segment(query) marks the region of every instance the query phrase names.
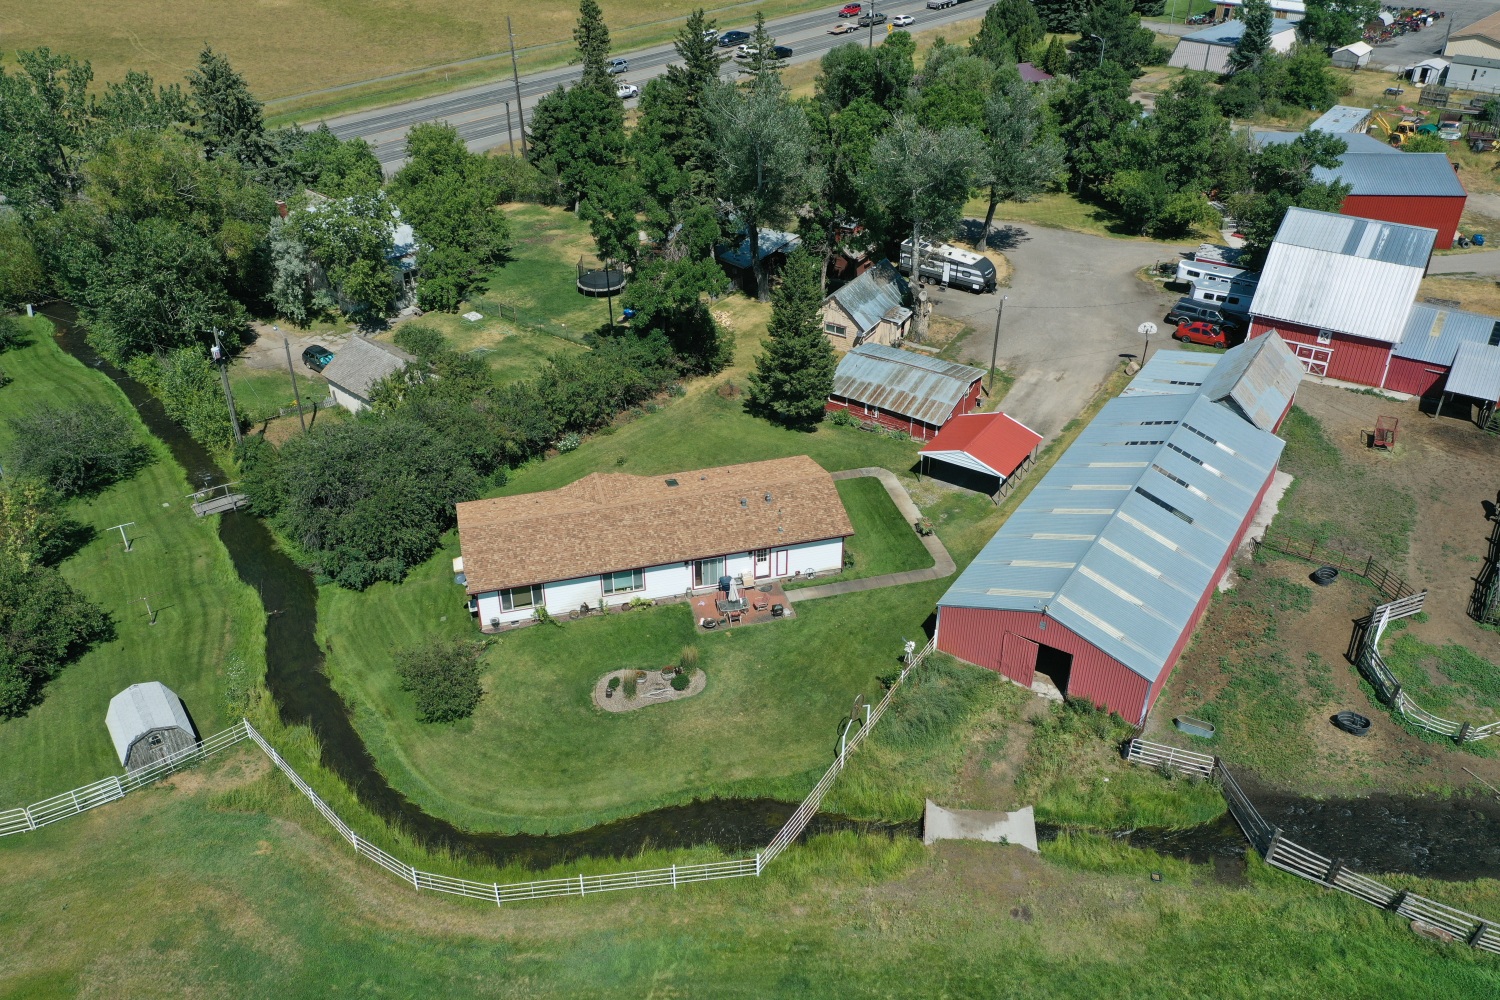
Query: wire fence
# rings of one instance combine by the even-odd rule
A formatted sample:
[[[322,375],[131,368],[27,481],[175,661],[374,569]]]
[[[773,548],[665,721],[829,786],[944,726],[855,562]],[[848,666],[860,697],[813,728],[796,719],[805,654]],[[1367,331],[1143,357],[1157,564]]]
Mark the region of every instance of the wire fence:
[[[1404,690],[1400,681],[1384,660],[1379,650],[1379,643],[1388,624],[1394,620],[1416,614],[1422,610],[1427,591],[1375,607],[1370,615],[1355,622],[1347,657],[1371,684],[1380,700],[1396,708],[1406,720],[1421,728],[1452,739],[1457,743],[1475,742],[1500,734],[1500,720],[1481,725],[1447,719],[1436,715],[1418,705]]]
[[[1223,791],[1231,813],[1254,849],[1272,866],[1299,877],[1348,894],[1377,907],[1429,925],[1474,948],[1500,955],[1500,924],[1404,890],[1398,890],[1353,870],[1340,859],[1326,857],[1286,838],[1279,827],[1272,825],[1256,808],[1221,759],[1212,756],[1213,767],[1210,774]],[[1156,767],[1169,767],[1191,775],[1202,776],[1202,754],[1134,738],[1126,744],[1126,758],[1130,761]]]
[[[1256,550],[1264,548],[1280,553],[1324,565],[1365,578],[1380,590],[1388,599],[1396,600],[1413,595],[1415,591],[1406,581],[1372,555],[1354,550],[1334,548],[1310,539],[1299,539],[1268,531],[1264,537],[1255,542]]]
[[[878,722],[907,678],[935,649],[935,638],[919,651],[909,645],[902,671],[877,706],[870,710],[851,737],[848,733],[856,720],[845,727],[837,757],[764,851],[748,858],[598,875],[584,875],[505,884],[472,880],[423,871],[385,851],[356,833],[246,719],[190,748],[122,777],[114,776],[24,808],[0,812],[0,836],[33,831],[39,827],[119,799],[128,793],[247,739],[254,742],[356,852],[420,891],[426,890],[502,904],[509,902],[565,896],[582,896],[618,890],[682,885],[713,880],[759,876],[773,859],[802,836],[849,757]]]

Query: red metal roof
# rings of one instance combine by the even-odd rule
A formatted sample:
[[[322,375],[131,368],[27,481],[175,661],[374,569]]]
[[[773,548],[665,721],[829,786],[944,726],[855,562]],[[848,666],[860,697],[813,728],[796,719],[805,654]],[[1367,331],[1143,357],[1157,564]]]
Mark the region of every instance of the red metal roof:
[[[961,452],[978,461],[1000,476],[1008,477],[1042,441],[1041,435],[1002,412],[963,414],[952,418],[935,438],[920,450],[921,454],[937,457],[944,452]]]

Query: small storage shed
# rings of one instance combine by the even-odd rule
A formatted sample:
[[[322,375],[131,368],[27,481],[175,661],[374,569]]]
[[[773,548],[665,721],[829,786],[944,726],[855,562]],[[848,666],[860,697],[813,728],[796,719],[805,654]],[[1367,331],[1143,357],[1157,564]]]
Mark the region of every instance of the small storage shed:
[[[414,359],[406,352],[395,346],[354,335],[323,371],[338,404],[351,412],[358,413],[369,405],[372,390],[378,382],[390,375],[401,370]]]
[[[936,437],[919,451],[921,468],[924,473],[997,499],[1008,492],[1034,461],[1043,436],[1003,412],[963,414],[953,418]]]
[[[1228,58],[1244,32],[1244,21],[1229,20],[1219,24],[1213,25],[1183,37],[1175,48],[1169,61],[1169,66],[1216,73],[1230,72]],[[1295,40],[1294,24],[1287,21],[1273,22],[1270,45],[1273,52],[1284,53],[1290,51]]]
[[[106,716],[106,724],[120,761],[130,772],[194,746],[198,739],[180,697],[162,683],[152,681],[132,685],[112,698]]]
[[[985,372],[980,369],[908,351],[866,343],[844,354],[836,370],[833,389],[825,408],[830,412],[845,409],[863,420],[905,432],[922,441],[933,439],[953,417],[971,412],[978,406]]]
[[[1384,388],[1425,397],[1442,386],[1462,345],[1469,343],[1488,344],[1500,334],[1500,322],[1494,317],[1418,302],[1411,307],[1401,341],[1394,348]]]
[[[748,231],[736,244],[719,246],[716,251],[717,258],[728,276],[742,291],[752,295],[756,294]],[[780,269],[788,255],[801,245],[801,238],[793,233],[763,228],[759,230],[757,250],[761,265],[769,273],[774,273]]]
[[[1333,66],[1348,69],[1358,69],[1364,67],[1368,62],[1374,49],[1367,42],[1358,41],[1334,50],[1329,57]]]

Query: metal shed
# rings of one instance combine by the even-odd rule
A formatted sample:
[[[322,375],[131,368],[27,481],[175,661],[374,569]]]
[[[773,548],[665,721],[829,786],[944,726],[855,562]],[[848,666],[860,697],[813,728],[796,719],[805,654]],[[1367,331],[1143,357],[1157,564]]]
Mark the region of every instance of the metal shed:
[[[1275,472],[1284,442],[1242,416],[1236,407],[1211,399],[1203,386],[1179,386],[1180,392],[1148,390],[1111,400],[1031,492],[939,602],[937,648],[1030,687],[1045,673],[1066,696],[1090,700],[1136,723],[1146,717],[1250,523]],[[1218,359],[1226,374],[1215,380],[1228,401],[1245,377],[1244,355],[1259,356],[1263,348]],[[1148,363],[1135,381],[1175,382],[1161,377],[1182,369],[1165,350]]]
[[[978,405],[984,373],[981,369],[881,345],[865,344],[845,354],[838,364],[827,410],[847,409],[858,416],[907,433],[924,441],[934,437],[952,417],[969,412]]]
[[[1043,439],[1041,435],[1006,413],[994,412],[967,414],[953,417],[936,437],[918,452],[922,470],[931,474],[933,464],[937,465],[940,478],[996,498],[1009,492],[1009,488],[1029,468]]]
[[[160,682],[152,681],[132,685],[112,698],[106,716],[106,724],[119,759],[128,770],[135,770],[195,745],[197,739],[193,725],[181,700],[173,691]]]

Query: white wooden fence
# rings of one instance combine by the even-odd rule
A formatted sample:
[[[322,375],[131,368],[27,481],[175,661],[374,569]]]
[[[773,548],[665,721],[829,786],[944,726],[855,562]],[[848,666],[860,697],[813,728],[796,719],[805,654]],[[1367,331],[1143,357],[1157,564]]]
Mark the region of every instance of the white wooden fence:
[[[583,875],[508,884],[482,882],[423,871],[404,862],[360,836],[310,787],[247,720],[159,762],[121,777],[113,777],[24,808],[0,812],[0,835],[33,831],[43,825],[116,800],[125,794],[247,739],[254,742],[355,851],[419,890],[423,889],[502,904],[512,902],[561,896],[581,896],[625,889],[677,886],[696,882],[761,875],[768,864],[803,834],[849,757],[884,714],[901,684],[935,649],[935,639],[919,651],[909,654],[898,678],[850,738],[847,726],[836,759],[764,851],[749,858],[599,875]]]
[[[1500,955],[1500,925],[1477,916],[1403,890],[1397,890],[1348,868],[1341,860],[1325,857],[1285,838],[1280,829],[1271,825],[1255,808],[1221,760],[1166,745],[1135,739],[1126,744],[1126,759],[1151,766],[1167,766],[1191,775],[1202,775],[1201,760],[1213,761],[1212,776],[1219,780],[1230,809],[1252,846],[1261,853],[1267,864],[1297,876],[1346,893],[1385,910],[1432,924],[1472,947]]]
[[[1379,652],[1379,643],[1390,621],[1416,614],[1422,610],[1427,591],[1422,592],[1374,608],[1370,616],[1356,623],[1351,645],[1350,657],[1376,690],[1381,700],[1396,707],[1407,720],[1424,729],[1454,739],[1457,743],[1474,742],[1500,734],[1500,720],[1477,726],[1470,723],[1451,720],[1436,715],[1419,706],[1406,692]]]

